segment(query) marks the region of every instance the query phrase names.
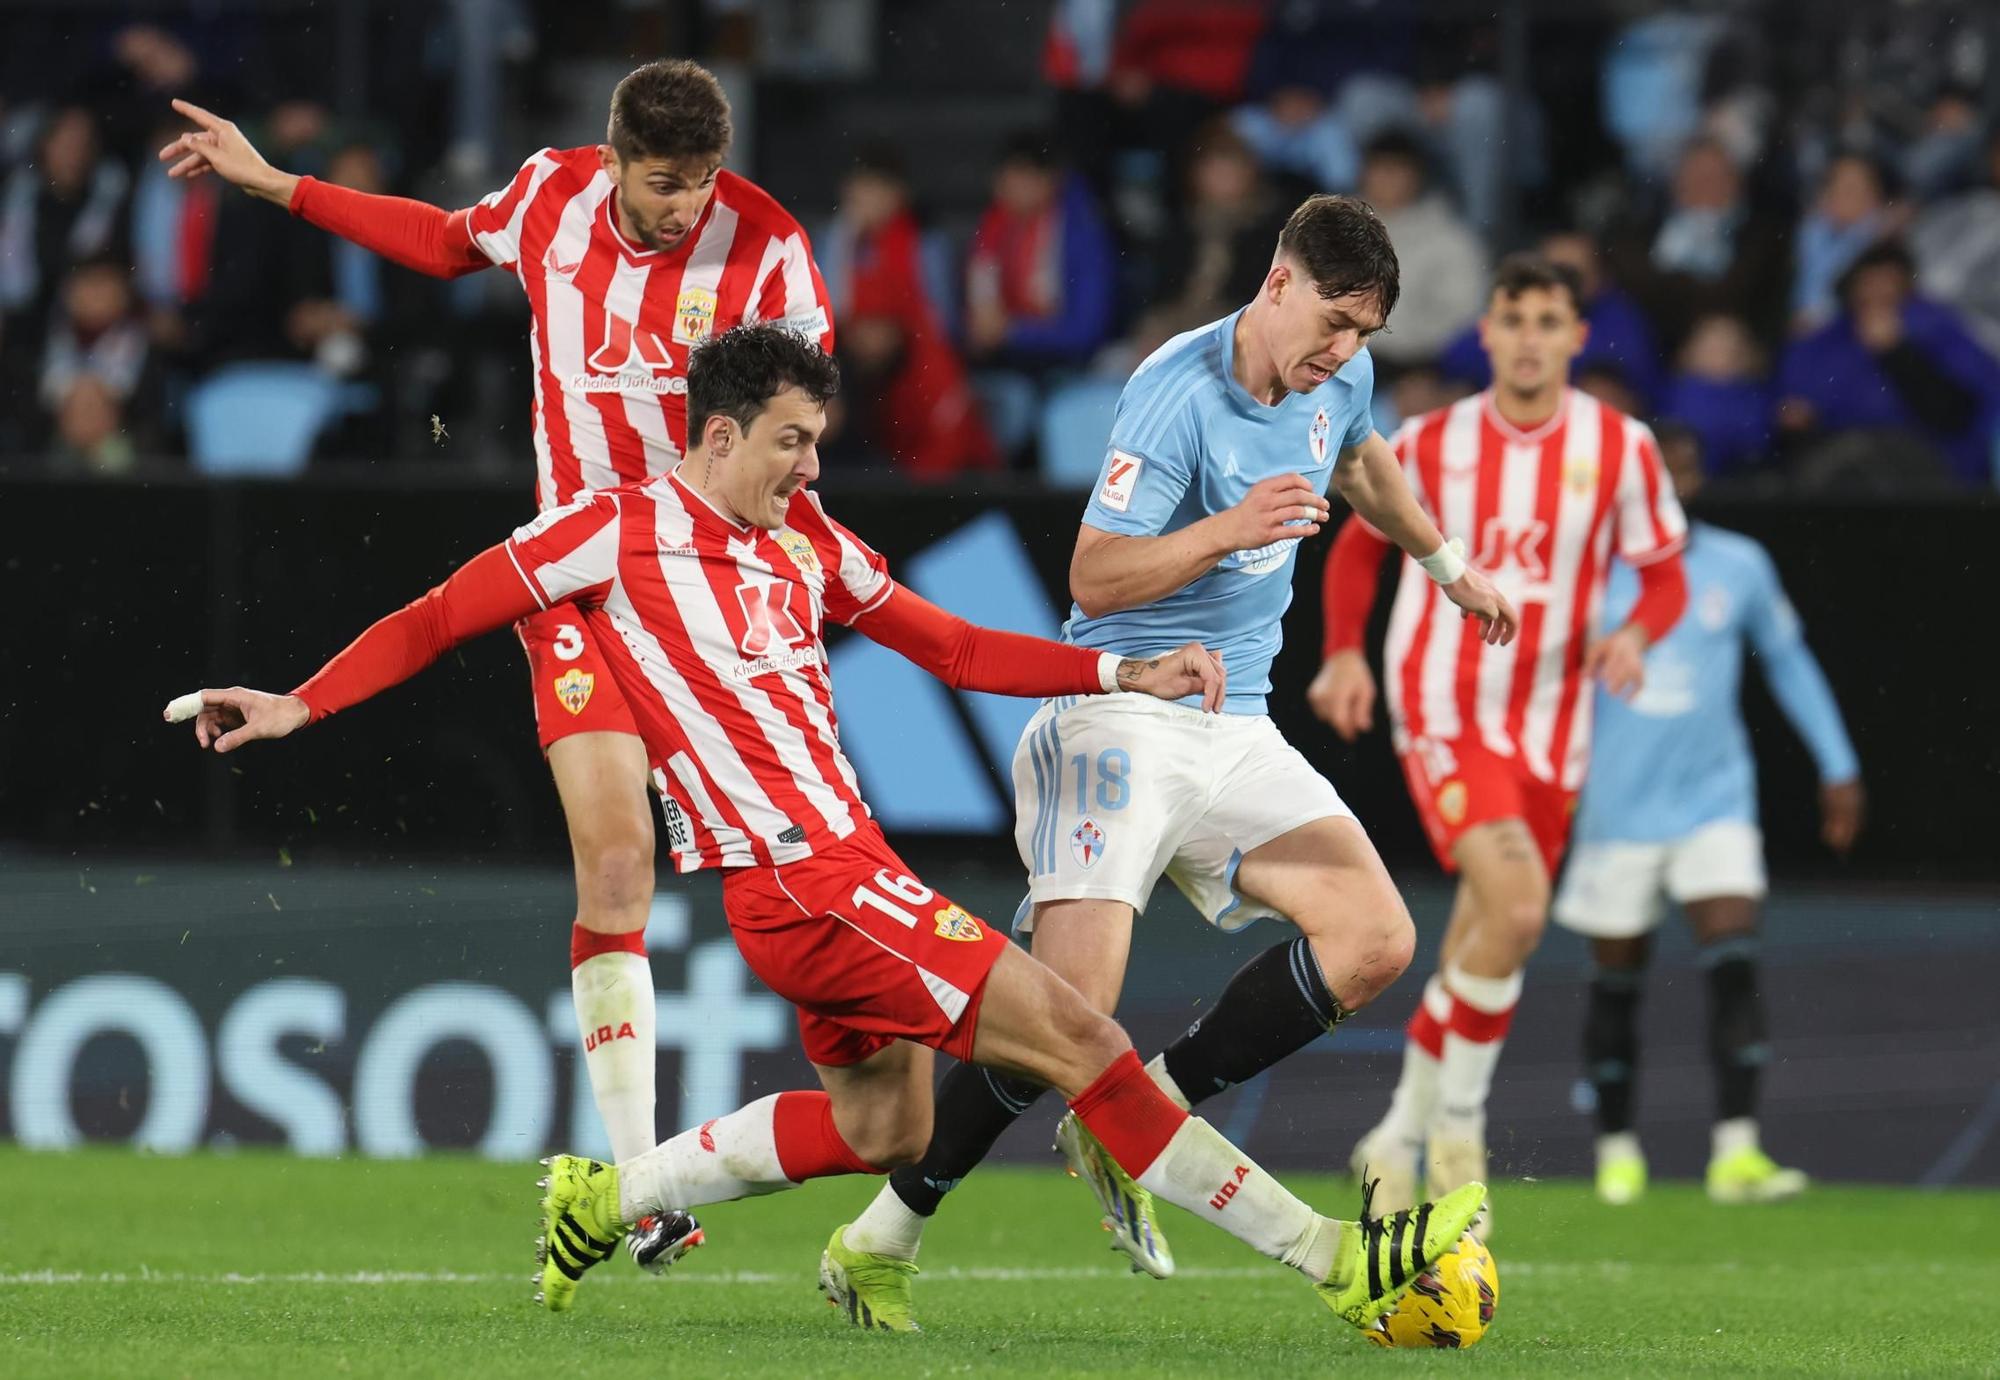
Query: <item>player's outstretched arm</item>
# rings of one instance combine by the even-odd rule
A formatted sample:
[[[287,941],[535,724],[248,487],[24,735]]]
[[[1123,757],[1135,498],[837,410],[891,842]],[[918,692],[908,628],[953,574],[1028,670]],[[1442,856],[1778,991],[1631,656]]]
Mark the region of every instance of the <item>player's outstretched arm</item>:
[[[1119,658],[1114,654],[971,624],[898,585],[884,602],[858,617],[852,626],[869,638],[895,651],[952,687],[1029,698],[1131,691],[1173,700],[1200,694],[1208,710],[1218,712],[1226,693],[1226,676],[1218,659],[1196,643],[1153,658]]]
[[[1373,431],[1363,443],[1342,451],[1333,476],[1334,486],[1360,517],[1418,562],[1466,617],[1479,619],[1482,639],[1493,645],[1507,645],[1518,630],[1518,613],[1483,574],[1466,564],[1461,551],[1448,544],[1418,502],[1390,445]]]
[[[520,573],[505,543],[484,551],[427,594],[377,622],[291,694],[282,696],[241,688],[203,690],[195,728],[199,747],[225,753],[254,740],[280,737],[370,697],[416,674],[453,646],[538,611],[541,604]],[[163,716],[170,722],[179,720],[172,704]]]
[[[488,266],[489,260],[473,245],[465,211],[451,212],[412,199],[364,193],[276,169],[264,158],[235,123],[184,100],[175,99],[172,107],[197,126],[160,149],[158,159],[169,164],[168,177],[192,180],[212,172],[230,184],[408,268],[437,277],[456,277]]]

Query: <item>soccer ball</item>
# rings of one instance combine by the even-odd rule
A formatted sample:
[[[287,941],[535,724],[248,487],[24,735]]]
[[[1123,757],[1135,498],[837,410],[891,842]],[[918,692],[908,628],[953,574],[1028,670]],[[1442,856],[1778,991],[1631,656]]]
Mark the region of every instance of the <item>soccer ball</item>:
[[[1489,1250],[1468,1232],[1403,1294],[1394,1309],[1377,1320],[1364,1334],[1376,1345],[1397,1348],[1460,1348],[1473,1346],[1484,1336],[1494,1317],[1498,1298],[1498,1273]]]

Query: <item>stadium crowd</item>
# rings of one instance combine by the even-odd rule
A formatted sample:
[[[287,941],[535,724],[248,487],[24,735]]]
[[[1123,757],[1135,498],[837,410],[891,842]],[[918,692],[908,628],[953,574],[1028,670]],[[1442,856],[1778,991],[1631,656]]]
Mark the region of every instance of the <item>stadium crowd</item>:
[[[1388,331],[1374,342],[1379,429],[1485,385],[1475,326],[1498,255],[1528,244],[1579,269],[1592,333],[1580,384],[1662,425],[1726,486],[1888,492],[1991,488],[2000,428],[2000,128],[1987,52],[1941,3],[1860,9],[1803,33],[1790,5],[1625,11],[1578,39],[1536,32],[1525,100],[1508,98],[1491,7],[1342,0],[1057,0],[1041,38],[1048,132],[1016,132],[993,158],[986,206],[938,206],[895,140],[850,146],[836,205],[813,205],[771,186],[810,227],[834,303],[847,386],[833,460],[929,477],[1013,467],[1075,485],[1091,482],[1119,383],[1154,346],[1245,301],[1266,269],[1279,222],[1303,189],[1352,191],[1372,203],[1392,230],[1407,288]],[[300,444],[318,460],[424,454],[433,417],[514,408],[469,361],[490,357],[517,371],[515,332],[487,329],[491,312],[517,310],[477,284],[424,281],[214,184],[169,182],[151,152],[180,128],[165,99],[179,93],[232,112],[277,165],[364,190],[431,191],[448,152],[431,109],[436,82],[385,80],[367,125],[336,117],[328,100],[247,83],[168,25],[112,29],[65,88],[0,108],[0,453],[108,475],[155,454],[218,470],[249,398],[276,399],[311,418]],[[450,63],[420,43],[408,63]]]

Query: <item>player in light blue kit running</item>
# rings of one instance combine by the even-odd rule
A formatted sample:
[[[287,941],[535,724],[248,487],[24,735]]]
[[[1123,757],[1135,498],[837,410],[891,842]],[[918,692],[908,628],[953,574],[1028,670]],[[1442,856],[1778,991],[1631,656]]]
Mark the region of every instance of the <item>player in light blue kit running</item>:
[[[1395,253],[1374,211],[1350,197],[1313,196],[1290,217],[1259,295],[1238,313],[1169,341],[1139,367],[1121,395],[1103,472],[1084,516],[1072,564],[1068,641],[1145,659],[1197,638],[1224,662],[1229,689],[1223,714],[1162,702],[1160,713],[1102,713],[1077,698],[1048,701],[1030,722],[1015,756],[1016,840],[1031,877],[1017,929],[1032,933],[1033,952],[1106,1013],[1117,1006],[1136,917],[1165,873],[1217,927],[1231,931],[1261,916],[1282,916],[1301,931],[1246,964],[1194,1027],[1147,1068],[1183,1107],[1244,1081],[1327,1031],[1381,992],[1407,965],[1415,942],[1410,917],[1368,837],[1331,785],[1283,739],[1264,711],[1299,542],[1322,530],[1329,481],[1361,516],[1419,560],[1489,641],[1504,643],[1516,632],[1516,612],[1442,537],[1410,492],[1395,454],[1370,424],[1373,367],[1363,343],[1386,322],[1399,290]],[[925,1158],[899,1171],[843,1237],[864,1278],[904,1313],[923,1221],[1042,1090],[1037,1084],[962,1065],[945,1076]],[[1095,1189],[1117,1243],[1142,1270],[1163,1278],[1174,1268],[1145,1193],[1068,1117],[1058,1135],[1073,1168]],[[1233,1187],[1214,1185],[1222,1207]]]
[[[1597,1192],[1606,1203],[1627,1204],[1644,1193],[1648,1172],[1633,1125],[1633,1093],[1638,1054],[1636,1010],[1649,944],[1669,899],[1681,904],[1695,933],[1709,985],[1708,1042],[1716,1080],[1717,1111],[1706,1182],[1711,1197],[1724,1202],[1770,1201],[1802,1192],[1807,1176],[1776,1164],[1761,1148],[1754,1113],[1758,1074],[1768,1052],[1754,956],[1758,903],[1766,889],[1753,760],[1741,715],[1740,682],[1746,638],[1778,704],[1812,751],[1820,773],[1823,839],[1844,854],[1859,831],[1864,807],[1858,764],[1835,702],[1764,548],[1747,536],[1695,522],[1685,550],[1689,609],[1670,634],[1646,652],[1644,688],[1628,703],[1600,691],[1590,767],[1576,823],[1574,849],[1553,909],[1558,923],[1591,937],[1595,966],[1584,1033],[1584,1058],[1597,1095]],[[1701,482],[1697,443],[1690,433],[1662,427],[1661,454],[1684,504]],[[1605,626],[1616,626],[1638,588],[1631,569],[1619,566],[1606,593]]]

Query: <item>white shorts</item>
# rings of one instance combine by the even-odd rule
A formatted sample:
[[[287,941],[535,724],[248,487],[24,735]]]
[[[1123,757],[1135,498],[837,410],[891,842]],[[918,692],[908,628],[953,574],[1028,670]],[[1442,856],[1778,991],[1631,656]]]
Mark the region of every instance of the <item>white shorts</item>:
[[[1032,717],[1014,754],[1017,846],[1030,875],[1029,897],[1015,928],[1030,930],[1033,903],[1096,897],[1121,901],[1142,913],[1158,878],[1168,875],[1210,923],[1230,932],[1275,912],[1239,897],[1232,885],[1242,855],[1306,823],[1325,817],[1354,817],[1330,783],[1285,741],[1268,716],[1214,714],[1134,694],[1049,700]]]
[[[1652,931],[1663,919],[1666,899],[1683,902],[1728,896],[1761,898],[1767,890],[1760,830],[1748,821],[1726,820],[1705,825],[1680,839],[1659,843],[1607,842],[1582,844],[1574,849],[1553,907],[1554,918],[1564,927],[1593,938],[1632,938]]]

